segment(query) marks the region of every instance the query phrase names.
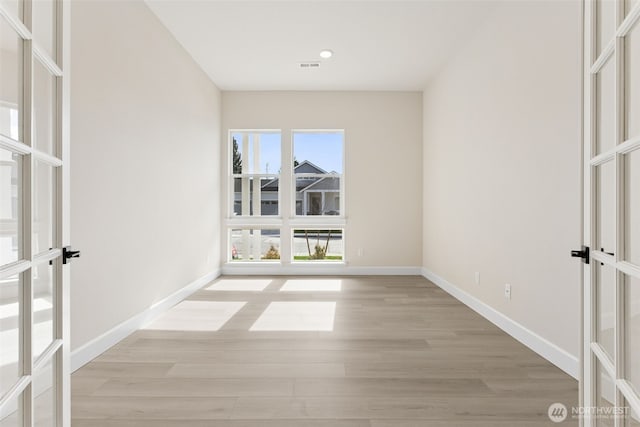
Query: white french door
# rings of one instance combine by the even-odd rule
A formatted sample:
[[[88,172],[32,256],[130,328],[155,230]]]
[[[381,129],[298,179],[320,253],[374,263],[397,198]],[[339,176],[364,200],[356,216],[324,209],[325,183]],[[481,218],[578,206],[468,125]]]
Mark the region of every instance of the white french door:
[[[584,118],[585,244],[591,247],[589,264],[585,264],[583,405],[585,409],[584,426],[640,427],[640,0],[585,0],[585,55]]]
[[[68,25],[68,2],[60,0],[0,0],[0,426],[69,426],[68,301],[68,267],[62,265],[69,235],[68,218],[68,174],[65,168],[68,164],[68,87],[65,75],[68,71]]]

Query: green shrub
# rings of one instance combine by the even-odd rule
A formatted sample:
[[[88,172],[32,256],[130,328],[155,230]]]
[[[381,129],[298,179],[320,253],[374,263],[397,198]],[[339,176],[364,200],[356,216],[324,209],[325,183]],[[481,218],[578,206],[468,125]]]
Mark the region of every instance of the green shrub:
[[[280,259],[280,255],[278,249],[273,245],[271,245],[269,250],[267,252],[263,258],[264,259]]]

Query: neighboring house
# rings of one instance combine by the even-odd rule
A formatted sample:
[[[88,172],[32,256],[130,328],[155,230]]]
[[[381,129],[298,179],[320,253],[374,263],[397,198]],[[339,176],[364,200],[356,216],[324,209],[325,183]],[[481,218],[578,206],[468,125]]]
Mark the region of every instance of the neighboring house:
[[[313,176],[296,176],[296,215],[340,215],[340,177],[326,177]],[[262,179],[260,187],[261,215],[278,215],[278,199],[279,179]],[[332,174],[336,172],[328,172],[306,160],[294,168],[294,174],[313,174],[320,175]],[[234,184],[234,215],[242,215],[242,180],[251,178],[236,178]],[[249,212],[254,216],[253,201],[253,179],[248,182],[251,195],[249,202]]]

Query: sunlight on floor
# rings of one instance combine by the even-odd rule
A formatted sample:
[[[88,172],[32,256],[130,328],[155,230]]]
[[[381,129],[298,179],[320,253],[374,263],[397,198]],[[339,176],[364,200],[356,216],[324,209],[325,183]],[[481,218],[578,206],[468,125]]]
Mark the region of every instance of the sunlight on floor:
[[[206,290],[221,291],[262,291],[273,281],[266,279],[223,279],[206,288]]]
[[[192,301],[183,301],[172,308],[163,315],[143,329],[152,330],[187,331],[217,331],[241,309],[247,302]]]
[[[252,331],[333,331],[336,302],[272,302],[255,322],[250,329]]]
[[[341,291],[342,281],[337,279],[299,279],[295,280],[287,280],[280,290],[281,291],[302,291],[325,292],[337,292]]]

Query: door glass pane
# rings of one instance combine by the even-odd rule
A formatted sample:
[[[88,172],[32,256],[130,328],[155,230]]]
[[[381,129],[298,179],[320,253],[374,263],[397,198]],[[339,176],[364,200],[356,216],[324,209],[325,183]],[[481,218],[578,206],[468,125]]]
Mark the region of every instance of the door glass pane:
[[[33,242],[34,246],[33,249],[35,254],[52,249],[53,223],[53,167],[45,163],[39,161],[35,161],[34,184],[33,229],[34,237]]]
[[[56,59],[55,39],[56,27],[55,20],[56,4],[55,0],[34,0],[32,4],[32,12],[33,20],[32,31],[34,39],[38,46],[44,49],[48,56],[55,61]]]
[[[626,113],[625,121],[626,125],[626,140],[640,135],[640,24],[636,24],[629,34],[625,37],[625,59],[626,71],[625,69]]]
[[[598,184],[596,201],[597,205],[597,216],[596,220],[597,230],[597,245],[593,250],[603,250],[606,252],[614,252],[615,244],[616,222],[615,189],[615,164],[612,160],[608,162],[596,167],[597,183]]]
[[[626,260],[640,266],[640,221],[638,220],[640,217],[640,150],[635,150],[625,156],[625,229],[625,248],[626,252],[625,259]]]
[[[15,140],[22,140],[21,124],[22,120],[21,114],[22,100],[22,40],[15,31],[11,28],[6,20],[0,15],[0,41],[1,45],[0,54],[0,134]]]
[[[34,407],[34,426],[51,427],[55,426],[56,422],[56,407],[55,390],[56,378],[55,363],[56,357],[54,356],[50,361],[39,370],[34,376],[33,385]]]
[[[640,427],[640,414],[632,409],[628,403],[625,406],[628,408],[625,422],[623,425],[626,427]]]
[[[615,18],[615,0],[596,0],[597,28],[596,33],[596,45],[598,56],[607,45],[614,37],[616,25]]]
[[[230,260],[243,262],[252,261],[280,262],[280,229],[233,229],[231,232],[231,252]]]
[[[635,389],[636,393],[640,394],[640,279],[629,276],[625,276],[625,321],[626,329],[625,358],[625,377],[632,385]]]
[[[53,266],[46,262],[38,265],[33,268],[33,320],[34,324],[33,329],[33,354],[35,360],[52,342],[54,338],[54,293],[55,289],[54,285]]]
[[[600,154],[614,147],[615,143],[615,78],[614,61],[610,58],[596,76],[596,154]]]
[[[0,265],[6,264],[18,260],[21,254],[21,229],[22,225],[21,216],[22,165],[22,157],[19,155],[0,148]]]
[[[54,154],[54,140],[55,130],[54,126],[55,120],[55,78],[39,61],[34,60],[34,74],[33,78],[34,82],[34,119],[34,133],[33,137],[34,141],[34,147],[49,154]]]
[[[21,284],[21,275],[17,275],[6,279],[0,280],[0,398],[14,385],[21,375],[21,371],[19,363],[20,357],[20,334],[22,331],[20,327],[20,322],[21,306],[20,302]]]
[[[22,401],[23,397],[21,394],[16,400],[8,404],[8,408],[0,415],[0,427],[19,427],[23,426],[22,417]]]
[[[0,5],[11,14],[19,18],[22,18],[22,0],[0,0]]]
[[[601,345],[612,361],[614,360],[614,337],[615,315],[615,272],[614,268],[607,265],[602,265],[596,262],[595,275],[597,295],[597,312],[596,325],[597,323],[596,336],[597,342]]]
[[[596,421],[595,425],[599,427],[614,427],[615,424],[613,415],[613,410],[615,399],[615,395],[616,391],[614,382],[602,366],[599,361],[596,361],[596,376],[595,380],[596,386],[596,405],[601,414],[595,415]]]
[[[614,61],[610,58],[604,66],[596,76],[596,126],[597,130],[596,135],[596,154],[602,153],[614,147],[616,134],[615,127],[615,113],[616,109],[615,94],[616,85],[615,84],[615,78]]]
[[[624,0],[625,6],[625,15],[628,15],[629,13],[632,9],[638,2],[638,0]]]

